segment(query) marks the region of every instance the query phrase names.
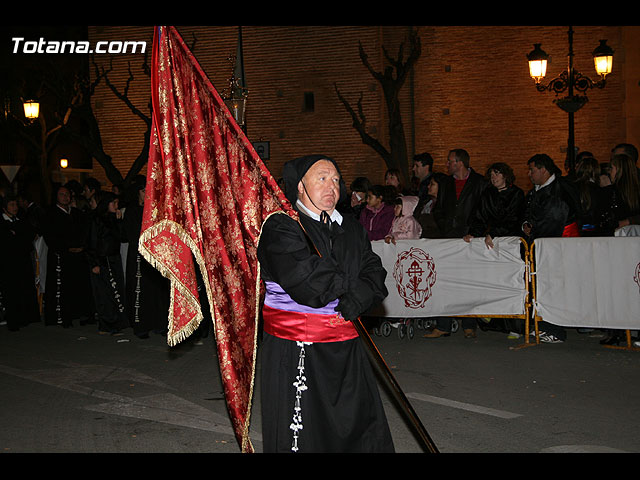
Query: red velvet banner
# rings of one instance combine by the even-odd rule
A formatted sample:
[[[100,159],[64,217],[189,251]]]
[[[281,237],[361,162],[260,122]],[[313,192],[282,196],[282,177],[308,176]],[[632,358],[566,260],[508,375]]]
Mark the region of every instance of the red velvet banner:
[[[202,276],[212,317],[220,369],[228,409],[236,436],[243,452],[253,452],[248,432],[255,371],[258,311],[260,300],[260,277],[256,251],[262,224],[273,213],[285,213],[297,218],[295,213],[221,98],[174,27],[156,27],[152,57],[152,81],[153,125],[147,175],[146,193],[139,252],[171,282],[168,343],[173,346],[189,336],[199,325],[203,317],[197,289],[196,267]]]

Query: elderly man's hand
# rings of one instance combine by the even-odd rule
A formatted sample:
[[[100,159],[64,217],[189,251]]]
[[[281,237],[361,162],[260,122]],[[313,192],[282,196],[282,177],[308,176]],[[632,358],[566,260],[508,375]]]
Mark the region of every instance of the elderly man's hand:
[[[340,298],[338,305],[334,309],[339,312],[345,320],[351,321],[357,319],[360,314],[360,307],[357,302],[352,299],[347,293]]]

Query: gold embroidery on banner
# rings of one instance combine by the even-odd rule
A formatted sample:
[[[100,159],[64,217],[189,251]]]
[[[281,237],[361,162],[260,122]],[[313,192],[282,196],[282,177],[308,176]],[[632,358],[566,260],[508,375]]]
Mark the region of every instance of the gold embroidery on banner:
[[[162,200],[151,206],[151,214],[140,237],[138,248],[143,257],[171,282],[170,329],[169,344],[173,346],[192,334],[199,325],[203,317],[196,288],[195,267],[203,278],[218,348],[220,372],[235,431],[240,435],[242,452],[252,451],[249,429],[255,376],[260,294],[260,269],[256,252],[262,223],[275,213],[283,213],[277,195],[260,186],[268,180],[270,189],[278,189],[255,152],[248,154],[246,150],[253,148],[237,126],[231,122],[215,90],[210,91],[201,85],[194,70],[182,71],[185,63],[176,55],[176,65],[170,65],[178,51],[169,51],[169,33],[163,29],[163,46],[160,50],[161,69],[165,80],[158,94],[162,112],[167,112],[154,129],[153,146],[159,160],[151,165],[150,176],[155,198]],[[255,272],[249,270],[248,265],[255,265]]]

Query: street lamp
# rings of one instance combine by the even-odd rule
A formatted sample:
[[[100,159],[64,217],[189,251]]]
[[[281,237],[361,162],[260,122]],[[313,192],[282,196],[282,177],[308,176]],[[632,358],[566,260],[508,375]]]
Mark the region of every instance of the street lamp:
[[[534,44],[534,50],[527,55],[529,64],[530,76],[534,79],[537,90],[541,92],[552,91],[557,95],[567,91],[567,96],[553,100],[559,108],[568,113],[569,119],[569,128],[567,158],[570,172],[574,172],[575,166],[574,114],[588,102],[586,91],[591,88],[605,88],[605,77],[611,72],[614,51],[606,44],[606,40],[600,40],[600,45],[593,51],[594,63],[597,74],[601,77],[599,81],[593,81],[573,68],[573,29],[570,25],[568,32],[569,51],[568,56],[568,68],[546,84],[541,83],[545,76],[547,63],[549,56],[540,48],[540,44]],[[580,93],[574,95],[574,90]]]
[[[32,100],[25,100],[23,104],[25,116],[29,121],[34,121],[39,115],[39,102]]]
[[[243,76],[241,71],[242,67],[242,59],[232,55],[227,58],[232,65],[232,74],[229,80],[229,87],[222,92],[222,97],[230,112],[233,116],[237,124],[244,130],[245,124],[245,112],[248,93],[248,89],[242,85],[243,80]]]
[[[225,91],[224,100],[227,107],[237,123],[241,128],[244,127],[245,121],[245,110],[248,94],[248,90],[240,85],[238,80],[233,74],[229,81],[229,89]]]

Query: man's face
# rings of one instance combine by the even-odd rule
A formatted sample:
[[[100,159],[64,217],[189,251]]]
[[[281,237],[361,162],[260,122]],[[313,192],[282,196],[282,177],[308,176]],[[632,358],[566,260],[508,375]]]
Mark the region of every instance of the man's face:
[[[19,208],[18,203],[16,200],[12,200],[8,202],[7,201],[6,209],[7,213],[12,216],[16,216],[18,214]]]
[[[448,174],[453,175],[459,171],[460,167],[462,164],[462,162],[456,159],[455,154],[452,153],[448,155],[447,164]]]
[[[65,188],[60,188],[57,193],[57,197],[56,199],[58,204],[62,206],[67,206],[70,204],[71,200],[71,196],[69,190]]]
[[[548,180],[549,176],[548,171],[543,167],[538,168],[533,162],[529,166],[528,174],[530,179],[534,185],[542,185]]]
[[[429,172],[430,167],[428,165],[424,165],[420,162],[418,161],[414,161],[412,169],[414,174],[416,178],[421,179],[427,176]]]
[[[340,177],[333,163],[327,160],[321,160],[317,162],[308,170],[298,186],[299,199],[308,209],[316,213],[320,214],[321,211],[326,211],[329,215],[333,212],[339,200],[340,192]]]

